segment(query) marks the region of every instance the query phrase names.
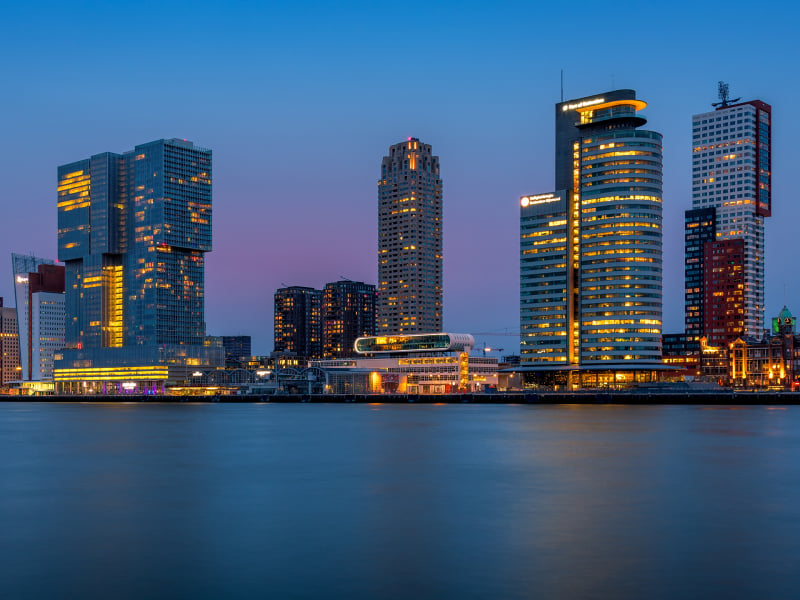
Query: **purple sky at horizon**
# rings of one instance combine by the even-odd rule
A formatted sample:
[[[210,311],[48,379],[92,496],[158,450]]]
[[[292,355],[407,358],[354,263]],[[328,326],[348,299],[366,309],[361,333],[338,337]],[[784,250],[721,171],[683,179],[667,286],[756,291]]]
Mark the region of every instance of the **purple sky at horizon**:
[[[766,318],[772,318],[785,302],[800,314],[800,289],[790,250],[800,208],[792,199],[791,177],[800,124],[788,115],[798,95],[793,28],[800,10],[792,3],[771,3],[771,13],[782,17],[754,28],[752,4],[735,1],[720,5],[676,2],[667,11],[643,4],[598,12],[596,4],[543,7],[531,2],[440,2],[417,6],[360,2],[318,3],[177,2],[98,6],[84,2],[10,6],[0,28],[0,48],[4,52],[2,107],[4,142],[0,154],[4,195],[0,215],[0,295],[13,305],[10,252],[56,257],[56,166],[106,151],[121,152],[154,139],[180,137],[213,150],[214,249],[206,260],[206,320],[209,335],[252,335],[254,354],[267,354],[272,348],[272,293],[283,284],[320,287],[341,277],[377,283],[377,184],[381,160],[390,145],[412,136],[432,145],[440,159],[444,191],[444,329],[469,333],[519,331],[519,195],[553,190],[554,105],[559,99],[559,72],[565,71],[565,97],[572,98],[630,87],[647,103],[648,128],[664,133],[664,332],[683,331],[683,212],[691,206],[691,115],[712,109],[718,79],[729,82],[733,97],[762,100],[773,105],[773,215],[766,223]],[[514,337],[476,335],[477,343],[519,351]]]

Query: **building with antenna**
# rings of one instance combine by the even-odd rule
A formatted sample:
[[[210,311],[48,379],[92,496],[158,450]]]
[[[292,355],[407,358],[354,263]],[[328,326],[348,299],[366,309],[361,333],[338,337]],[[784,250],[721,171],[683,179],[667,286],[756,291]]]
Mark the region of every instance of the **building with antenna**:
[[[708,346],[717,347],[728,343],[740,336],[762,335],[764,324],[764,218],[771,216],[771,106],[759,100],[740,102],[740,98],[730,100],[728,84],[719,82],[719,102],[713,104],[715,110],[694,115],[692,119],[692,208],[685,214],[685,281],[686,335],[699,353],[702,338]]]
[[[52,381],[55,354],[65,347],[65,266],[56,265],[53,260],[33,256],[12,253],[12,262],[18,326],[21,370],[19,379],[27,382],[34,381]]]
[[[361,337],[375,335],[376,286],[365,283],[344,279],[335,282],[327,283],[322,292],[322,323],[323,357],[328,358],[338,358],[355,356],[355,340]]]
[[[617,90],[558,103],[555,107],[555,179],[557,191],[523,196],[520,200],[521,222],[521,367],[532,381],[574,387],[612,386],[652,380],[661,366],[662,284],[662,160],[661,133],[639,129],[647,120],[638,113],[647,106],[630,90]]]

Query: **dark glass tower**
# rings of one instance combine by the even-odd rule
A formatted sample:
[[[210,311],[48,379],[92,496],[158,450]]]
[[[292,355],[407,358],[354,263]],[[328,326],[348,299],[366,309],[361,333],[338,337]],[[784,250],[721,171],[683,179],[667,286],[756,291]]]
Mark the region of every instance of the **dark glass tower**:
[[[105,153],[58,167],[58,258],[65,263],[66,350],[58,367],[158,364],[200,366],[221,361],[221,351],[205,346],[204,302],[204,253],[211,250],[211,216],[212,210],[211,151],[180,139],[164,139],[137,146],[124,154]]]
[[[685,327],[686,339],[691,349],[698,351],[700,347],[700,339],[704,334],[705,299],[704,256],[705,244],[714,242],[716,235],[716,208],[707,208],[690,210],[685,212],[685,304]]]
[[[298,286],[292,286],[276,290],[274,297],[274,352],[292,353],[305,358],[322,358],[322,333],[321,314],[322,292],[313,288]]]
[[[204,308],[204,253],[211,250],[211,151],[195,147],[191,142],[173,139],[143,144],[122,155],[105,153],[58,168],[59,259],[66,265],[67,348],[93,348],[167,344],[202,345],[205,335]]]
[[[326,284],[323,293],[323,353],[325,358],[338,358],[354,356],[356,353],[354,348],[355,340],[359,337],[375,335],[375,317],[376,289],[374,285],[348,280],[343,280]]]

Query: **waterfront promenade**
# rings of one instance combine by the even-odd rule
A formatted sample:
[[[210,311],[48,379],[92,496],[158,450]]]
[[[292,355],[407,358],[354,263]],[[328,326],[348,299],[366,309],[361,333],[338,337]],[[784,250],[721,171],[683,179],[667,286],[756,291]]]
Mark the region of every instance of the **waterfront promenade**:
[[[293,394],[247,395],[183,396],[159,395],[124,395],[0,396],[0,401],[57,403],[72,402],[106,403],[113,402],[209,403],[315,403],[334,404],[347,403],[376,404],[559,404],[690,405],[800,405],[800,392],[719,390],[713,391],[631,391],[616,390],[608,391],[592,390],[572,392],[513,392],[473,394],[426,395],[408,394]]]

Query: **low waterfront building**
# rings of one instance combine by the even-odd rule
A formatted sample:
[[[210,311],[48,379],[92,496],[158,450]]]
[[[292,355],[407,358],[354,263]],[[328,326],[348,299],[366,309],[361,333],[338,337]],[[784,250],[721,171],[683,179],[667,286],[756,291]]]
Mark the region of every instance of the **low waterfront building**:
[[[192,374],[200,368],[223,364],[223,348],[219,346],[164,344],[158,346],[146,345],[117,348],[95,348],[90,351],[70,350],[70,363],[55,370],[55,390],[57,394],[100,394],[104,395],[135,394],[157,395],[166,393],[169,387],[187,385],[191,380]],[[56,361],[62,360],[61,351],[55,355]]]
[[[731,386],[739,388],[789,390],[797,389],[800,385],[800,337],[796,332],[796,319],[791,313],[785,305],[778,316],[772,320],[772,327],[763,337],[741,336],[729,344],[728,376]]]
[[[358,338],[355,343],[356,357],[344,359],[312,361],[309,366],[318,368],[325,373],[325,391],[329,393],[377,393],[444,394],[467,392],[483,392],[497,387],[498,377],[498,358],[470,356],[470,352],[475,345],[474,338],[469,334],[428,333],[390,336],[371,336]]]

